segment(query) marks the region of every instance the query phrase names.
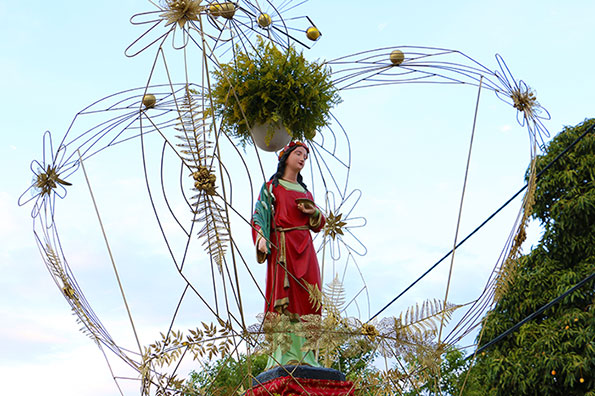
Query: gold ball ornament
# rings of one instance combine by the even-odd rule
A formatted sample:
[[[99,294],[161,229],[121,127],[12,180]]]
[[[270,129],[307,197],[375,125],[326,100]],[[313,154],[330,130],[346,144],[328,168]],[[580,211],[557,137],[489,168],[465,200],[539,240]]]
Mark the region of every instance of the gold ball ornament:
[[[214,3],[209,6],[209,11],[212,16],[217,17],[221,16],[222,17],[231,20],[235,14],[236,9],[234,4],[230,2],[225,2],[223,3]]]
[[[269,14],[265,13],[263,13],[258,16],[257,21],[258,25],[263,28],[266,28],[270,26],[272,22],[272,20]]]
[[[156,98],[154,95],[150,94],[146,94],[145,96],[144,94],[142,101],[143,105],[147,108],[152,108],[155,106],[156,102]]]
[[[584,378],[581,377],[579,380],[580,383],[584,383],[585,379],[584,381]]]
[[[399,50],[395,50],[391,52],[390,56],[390,60],[393,65],[399,65],[404,61],[405,57],[403,52]]]
[[[321,35],[320,31],[314,26],[310,26],[306,31],[306,37],[312,41],[316,41]]]
[[[555,376],[556,375],[556,371],[554,370],[552,370],[551,373],[551,375]]]

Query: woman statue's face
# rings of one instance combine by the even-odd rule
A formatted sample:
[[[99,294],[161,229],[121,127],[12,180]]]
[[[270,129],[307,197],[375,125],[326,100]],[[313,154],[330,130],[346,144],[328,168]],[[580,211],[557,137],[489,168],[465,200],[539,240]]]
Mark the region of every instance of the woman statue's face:
[[[308,153],[304,147],[298,147],[291,152],[288,157],[286,161],[286,167],[294,171],[299,172],[303,169],[306,161],[308,157]]]

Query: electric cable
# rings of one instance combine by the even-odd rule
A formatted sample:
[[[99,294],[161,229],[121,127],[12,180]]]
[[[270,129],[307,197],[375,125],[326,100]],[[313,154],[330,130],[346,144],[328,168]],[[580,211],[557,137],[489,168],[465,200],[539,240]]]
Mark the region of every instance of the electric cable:
[[[595,272],[594,272],[565,292],[537,310],[513,326],[502,333],[498,336],[487,343],[472,354],[468,356],[465,360],[467,360],[474,355],[480,353],[491,346],[495,344],[507,336],[515,331],[524,324],[554,305],[571,293],[575,291],[584,285],[591,280],[595,278]]]
[[[367,324],[374,319],[384,311],[397,300],[428,274],[447,258],[451,255],[454,250],[458,248],[491,220],[517,197],[529,186],[527,182],[523,187],[494,212],[452,249],[400,293],[381,309],[366,322]],[[537,180],[552,166],[579,142],[590,132],[595,128],[595,124],[592,124],[587,130],[560,153],[537,174]]]

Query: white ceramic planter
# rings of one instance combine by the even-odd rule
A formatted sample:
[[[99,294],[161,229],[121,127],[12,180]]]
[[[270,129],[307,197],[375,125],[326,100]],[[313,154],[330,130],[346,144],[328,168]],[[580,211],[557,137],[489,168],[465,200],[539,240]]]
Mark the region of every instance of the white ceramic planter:
[[[268,145],[265,142],[267,134],[269,128],[269,124],[258,124],[254,125],[251,131],[253,139],[257,147],[265,151],[272,152],[280,150],[291,141],[291,137],[284,126],[280,123],[273,125],[274,132],[273,136]]]

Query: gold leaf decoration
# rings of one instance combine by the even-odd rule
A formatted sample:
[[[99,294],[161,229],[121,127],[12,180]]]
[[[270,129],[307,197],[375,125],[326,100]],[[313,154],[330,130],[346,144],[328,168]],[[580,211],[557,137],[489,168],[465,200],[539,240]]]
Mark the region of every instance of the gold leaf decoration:
[[[156,371],[153,367],[177,367],[184,355],[189,353],[194,356],[194,360],[205,358],[211,359],[219,357],[224,358],[228,356],[234,344],[233,338],[235,335],[232,330],[230,323],[220,321],[219,326],[202,322],[202,329],[198,328],[189,330],[189,335],[185,336],[181,331],[171,331],[167,335],[160,333],[161,338],[155,342],[143,348],[142,359],[139,369],[141,376],[143,395],[151,395],[151,386],[156,385],[155,394],[174,394],[179,395],[181,391],[186,391],[185,379],[178,379],[175,374],[164,374]]]
[[[270,355],[272,355],[277,347],[279,347],[283,353],[287,352],[292,346],[291,332],[294,331],[294,327],[291,322],[290,318],[286,315],[267,312],[263,324],[263,329],[265,336],[265,341],[262,346],[264,351]]]

